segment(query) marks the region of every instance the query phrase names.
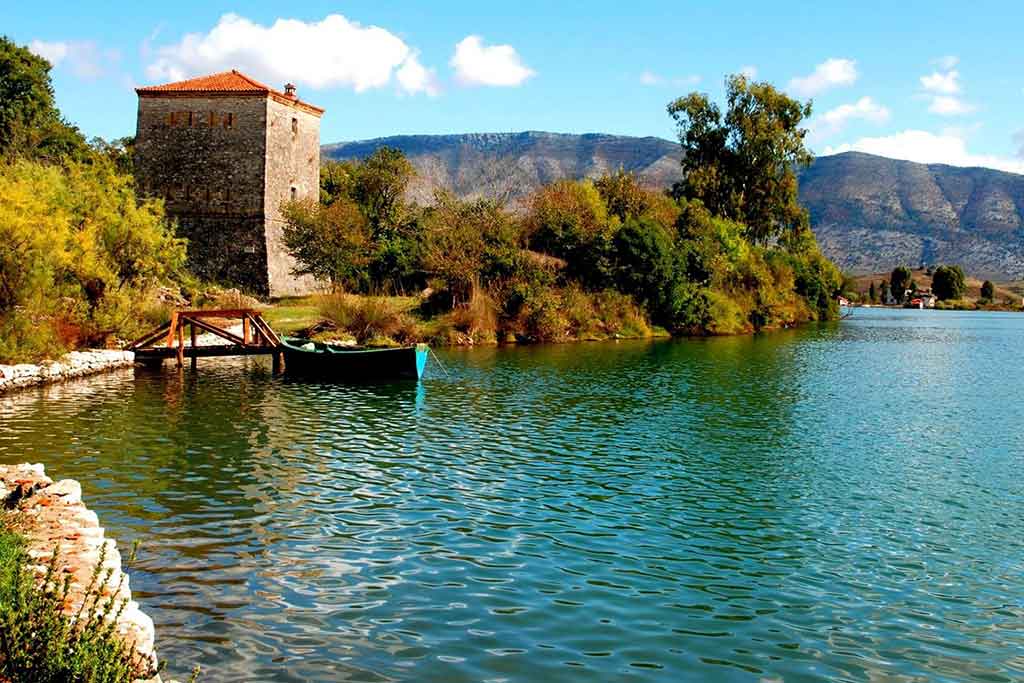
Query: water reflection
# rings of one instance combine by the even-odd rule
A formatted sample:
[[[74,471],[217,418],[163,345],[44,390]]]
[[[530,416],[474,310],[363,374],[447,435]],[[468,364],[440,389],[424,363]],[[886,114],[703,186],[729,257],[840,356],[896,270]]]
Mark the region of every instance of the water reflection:
[[[280,380],[257,361],[209,361],[198,372],[122,373],[0,399],[0,461],[41,460],[55,476],[79,477],[111,535],[146,542],[131,582],[157,623],[161,650],[177,675],[201,662],[207,680],[720,680],[782,679],[1007,680],[1021,676],[1022,502],[1019,392],[1020,319],[866,312],[849,323],[748,338],[445,351],[445,367],[419,384],[351,387]]]

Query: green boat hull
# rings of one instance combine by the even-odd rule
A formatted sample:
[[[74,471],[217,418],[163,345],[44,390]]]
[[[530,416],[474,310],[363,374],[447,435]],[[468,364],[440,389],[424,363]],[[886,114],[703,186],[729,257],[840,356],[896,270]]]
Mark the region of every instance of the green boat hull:
[[[418,380],[423,374],[429,349],[425,343],[407,347],[374,349],[338,347],[304,339],[288,338],[284,340],[282,347],[286,373],[317,379],[340,381],[365,382],[404,380]]]

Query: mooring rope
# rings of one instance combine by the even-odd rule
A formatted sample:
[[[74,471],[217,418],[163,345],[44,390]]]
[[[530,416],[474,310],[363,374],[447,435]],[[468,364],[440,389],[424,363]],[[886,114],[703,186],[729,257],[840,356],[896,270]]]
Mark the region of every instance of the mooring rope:
[[[428,350],[429,354],[433,357],[436,362],[441,368],[445,375],[446,379],[451,378],[446,368],[434,352],[432,348],[428,346]]]

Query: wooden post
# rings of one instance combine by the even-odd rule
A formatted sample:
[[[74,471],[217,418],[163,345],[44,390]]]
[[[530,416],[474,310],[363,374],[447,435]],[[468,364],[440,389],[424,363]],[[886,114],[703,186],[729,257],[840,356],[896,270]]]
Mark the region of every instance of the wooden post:
[[[274,351],[272,355],[272,370],[273,374],[277,375],[282,373],[283,369],[282,367],[283,355],[280,351]]]
[[[177,321],[177,340],[178,344],[177,351],[177,369],[183,369],[184,349],[184,340],[183,323],[179,318]]]
[[[191,368],[194,372],[197,368],[198,357],[196,353],[197,338],[196,327],[194,323],[190,323],[190,341],[193,354],[191,360]]]
[[[166,344],[167,348],[172,346],[178,322],[178,311],[172,311],[170,324],[169,324]]]
[[[247,314],[243,319],[243,338],[245,345],[249,345],[251,343],[251,339],[250,320]]]

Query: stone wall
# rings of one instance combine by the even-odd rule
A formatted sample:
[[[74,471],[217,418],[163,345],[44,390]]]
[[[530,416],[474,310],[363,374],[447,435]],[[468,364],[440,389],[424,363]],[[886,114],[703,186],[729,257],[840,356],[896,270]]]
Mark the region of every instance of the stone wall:
[[[283,224],[280,209],[282,203],[292,199],[319,199],[320,138],[320,117],[301,107],[267,98],[266,181],[264,196],[264,213],[267,219],[266,236],[267,267],[270,293],[274,296],[305,294],[316,289],[316,280],[309,276],[295,277],[292,273],[295,262],[285,251],[282,240]]]
[[[64,612],[75,615],[81,607],[94,570],[99,563],[102,548],[106,548],[102,567],[104,572],[109,569],[110,575],[102,589],[104,597],[114,597],[116,602],[124,601],[125,606],[117,621],[117,634],[129,645],[134,644],[140,664],[148,676],[157,676],[154,623],[132,599],[128,576],[122,573],[121,557],[114,540],[106,538],[95,513],[87,509],[82,500],[82,487],[75,480],[63,480],[55,483],[46,475],[42,464],[22,465],[0,465],[0,504],[6,509],[18,509],[19,532],[27,538],[27,551],[34,564],[32,568],[41,579],[55,548],[59,547],[58,563],[61,574],[71,576],[70,596]]]
[[[57,361],[45,361],[39,364],[0,365],[0,394],[7,391],[76,378],[134,364],[134,353],[129,351],[107,350],[70,352]]]
[[[136,181],[141,195],[164,199],[168,215],[178,221],[180,234],[189,239],[189,267],[204,279],[240,285],[259,294],[269,293],[264,211],[267,111],[267,99],[262,96],[144,96],[139,98],[135,160]]]

